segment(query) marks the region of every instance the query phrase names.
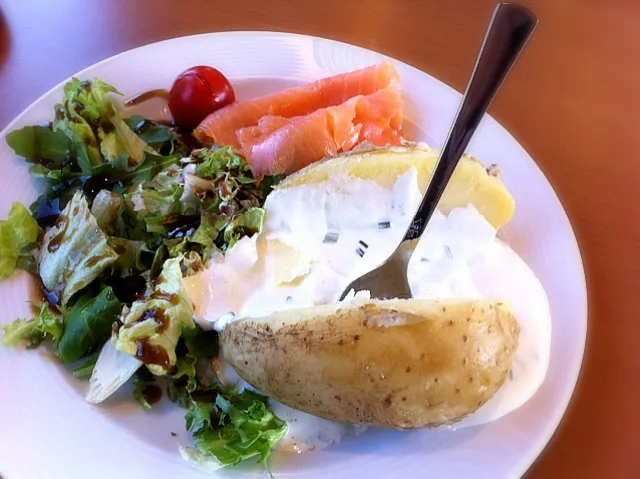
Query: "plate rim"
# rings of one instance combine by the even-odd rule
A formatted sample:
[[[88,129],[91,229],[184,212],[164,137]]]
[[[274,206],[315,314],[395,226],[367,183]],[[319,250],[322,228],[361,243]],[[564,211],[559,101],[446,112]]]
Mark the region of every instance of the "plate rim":
[[[533,157],[521,143],[499,122],[487,112],[484,119],[491,122],[523,151],[530,163],[553,193],[553,199],[561,212],[561,219],[571,234],[569,239],[577,254],[577,262],[576,266],[579,271],[580,287],[580,294],[584,311],[583,326],[580,337],[574,339],[579,347],[579,354],[574,360],[567,391],[563,393],[559,402],[561,406],[548,420],[537,441],[532,442],[532,452],[514,465],[514,473],[521,477],[539,460],[566,416],[571,402],[574,398],[583,367],[586,350],[589,327],[589,302],[588,287],[582,251],[570,218],[556,190]],[[155,47],[181,40],[230,36],[248,37],[273,36],[300,38],[341,45],[385,57],[419,75],[426,75],[461,99],[463,94],[434,75],[420,69],[405,61],[365,47],[335,39],[298,33],[270,30],[223,30],[219,31],[183,35],[164,39],[134,47],[104,58],[87,66],[58,82],[26,106],[0,130],[0,140],[4,141],[7,135],[28,112],[56,90],[59,89],[73,77],[80,77],[90,70],[126,55],[151,47]]]

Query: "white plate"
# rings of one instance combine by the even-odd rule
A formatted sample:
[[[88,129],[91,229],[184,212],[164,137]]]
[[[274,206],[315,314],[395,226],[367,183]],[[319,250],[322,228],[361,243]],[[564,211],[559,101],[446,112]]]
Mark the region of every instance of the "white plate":
[[[553,326],[550,368],[541,390],[526,405],[499,421],[484,426],[457,431],[377,431],[312,454],[276,456],[272,465],[277,477],[444,477],[497,478],[521,476],[538,456],[556,428],[568,404],[578,376],[585,343],[587,320],[587,304],[585,279],[578,246],[569,221],[553,189],[525,150],[495,120],[485,117],[468,151],[486,164],[497,163],[503,168],[503,178],[518,204],[514,219],[505,231],[507,240],[539,276],[548,294],[552,310]],[[86,383],[76,380],[44,351],[0,350],[0,474],[6,479],[57,478],[80,479],[205,477],[180,459],[175,442],[185,437],[182,411],[168,404],[147,414],[125,393],[102,407],[91,406],[82,399]],[[193,65],[206,64],[217,67],[229,77],[241,99],[380,62],[385,56],[354,46],[318,38],[289,34],[257,32],[228,32],[179,38],[142,47],[107,59],[77,74],[78,78],[100,77],[128,95],[155,88],[168,87],[179,72]],[[406,119],[417,138],[436,146],[442,143],[461,96],[435,78],[396,60],[407,102]],[[53,106],[62,97],[62,83],[33,103],[0,134],[0,159],[3,171],[0,181],[0,216],[5,218],[13,200],[29,204],[38,195],[37,185],[29,179],[24,162],[15,157],[3,139],[8,131],[53,118]],[[29,315],[29,279],[21,273],[0,284],[1,323]],[[238,471],[223,472],[224,477],[235,477],[260,470],[247,465]]]

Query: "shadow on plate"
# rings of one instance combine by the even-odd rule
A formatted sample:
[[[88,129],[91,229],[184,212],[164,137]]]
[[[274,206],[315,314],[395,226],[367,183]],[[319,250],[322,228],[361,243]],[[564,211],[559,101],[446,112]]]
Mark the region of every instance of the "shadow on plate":
[[[177,444],[189,444],[188,434],[185,429],[184,410],[169,401],[163,387],[163,399],[152,407],[152,411],[144,411],[134,398],[132,385],[130,380],[107,400],[99,405],[91,406],[94,413],[107,420],[114,425],[127,431],[127,435],[134,437],[149,446],[171,454],[178,454]],[[84,380],[77,380],[72,375],[72,367],[59,366],[60,374],[74,392],[78,401],[85,401],[84,397],[88,387],[88,382]]]
[[[338,444],[331,446],[321,452],[330,454],[334,461],[342,456],[369,456],[373,458],[400,456],[409,460],[411,453],[406,451],[419,450],[422,457],[437,453],[443,450],[457,447],[469,441],[479,433],[479,428],[472,427],[455,431],[446,429],[432,430],[427,429],[404,431],[385,429],[372,429],[356,437],[352,436],[344,439]],[[304,454],[275,454],[270,464],[275,473],[282,470],[295,471],[306,466],[309,456]],[[407,447],[401,447],[405,443]]]

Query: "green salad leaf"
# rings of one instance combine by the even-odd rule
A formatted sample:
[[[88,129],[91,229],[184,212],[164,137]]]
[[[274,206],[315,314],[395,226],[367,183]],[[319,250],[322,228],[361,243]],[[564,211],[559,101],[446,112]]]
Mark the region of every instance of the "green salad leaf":
[[[12,228],[16,236],[20,249],[36,242],[38,236],[39,228],[36,221],[32,217],[28,209],[18,202],[14,202],[8,216],[8,221]]]
[[[15,202],[12,206],[8,215],[8,219],[0,221],[0,280],[8,278],[13,272],[17,265],[23,249],[35,244],[38,236],[39,228],[37,223],[31,216],[29,212],[22,204]]]
[[[170,400],[171,401],[184,409],[188,409],[192,401],[190,393],[187,388],[184,380],[172,380],[168,382],[167,389],[167,395]]]
[[[220,421],[221,417],[216,410],[214,402],[207,402],[193,401],[185,415],[186,429],[190,432],[196,432],[216,426]]]
[[[93,201],[91,208],[91,213],[95,218],[99,228],[106,234],[114,236],[119,229],[118,225],[121,213],[120,209],[123,205],[123,200],[121,195],[112,192],[104,189],[98,192]]]
[[[182,157],[177,154],[163,156],[147,153],[143,162],[135,166],[128,169],[126,174],[117,177],[121,180],[134,182],[150,180],[164,170],[172,165],[177,165],[180,161]]]
[[[78,379],[88,380],[92,374],[98,359],[100,351],[98,350],[84,359],[84,361],[75,368],[72,373],[73,376]]]
[[[153,374],[166,375],[177,363],[176,346],[180,338],[183,328],[194,328],[192,304],[184,291],[179,257],[165,261],[161,274],[148,288],[143,297],[133,303],[130,309],[123,310],[120,327],[115,335],[115,348],[120,351],[142,360]]]
[[[255,183],[250,173],[251,169],[250,166],[243,157],[235,153],[231,147],[227,146],[222,148],[212,149],[203,149],[192,151],[192,158],[198,162],[196,169],[196,175],[201,178],[209,178],[213,179],[217,177],[219,173],[232,173],[234,177],[241,178],[241,182],[246,184]]]
[[[36,243],[23,247],[19,255],[16,263],[15,268],[23,270],[33,275],[38,275],[38,256],[39,256],[37,244]]]
[[[80,184],[76,185],[72,184],[77,180],[71,180],[71,185],[67,186],[67,180],[55,186],[50,185],[45,190],[29,207],[32,216],[38,223],[41,228],[47,228],[54,225],[59,214],[72,198],[74,193],[80,188]]]
[[[286,433],[288,425],[269,410],[266,398],[252,391],[246,390],[240,393],[233,391],[219,392],[213,404],[193,401],[185,417],[188,431],[192,433],[193,443],[200,459],[214,459],[223,466],[233,466],[244,460],[255,457],[266,467],[272,448]]]
[[[216,331],[205,331],[199,325],[195,324],[193,328],[183,328],[182,339],[186,348],[187,352],[178,358],[175,371],[171,376],[172,385],[175,389],[184,388],[187,394],[193,392],[198,388],[199,384],[197,373],[198,360],[201,359],[208,361],[218,353],[218,335]]]
[[[150,397],[151,388],[159,388],[155,384],[155,379],[146,369],[141,369],[136,372],[133,379],[134,396],[143,410],[148,411],[152,409],[152,405]]]
[[[64,332],[58,346],[58,354],[64,362],[68,363],[78,360],[91,351],[101,347],[110,335],[112,326],[122,309],[122,304],[118,300],[110,287],[105,287],[97,297],[90,295],[85,295],[81,297],[64,317]]]
[[[204,179],[199,177],[194,173],[193,165],[189,165],[184,171],[184,192],[181,198],[182,208],[183,214],[189,215],[198,214],[204,200],[209,202],[215,199],[217,190],[215,182],[210,179]]]
[[[172,133],[172,128],[168,126],[155,121],[150,120],[138,115],[133,115],[125,120],[130,129],[134,131],[139,137],[157,151],[163,154],[170,155],[175,153],[174,137]]]
[[[211,256],[211,250],[207,249],[201,254],[194,251],[189,251],[184,254],[183,259],[182,265],[183,269],[183,275],[186,277],[191,276],[201,271],[205,268],[207,259]]]
[[[91,167],[85,147],[72,133],[61,130],[55,130],[50,126],[37,125],[24,127],[8,134],[6,140],[8,145],[19,155],[24,157],[26,161],[33,164],[30,168],[31,175],[45,179],[54,184],[70,178],[78,178],[83,174],[87,174]]]
[[[139,164],[145,159],[146,153],[156,153],[152,148],[130,129],[124,121],[117,114],[112,117],[112,123],[115,129],[115,133],[110,136],[111,142],[103,142],[103,145],[109,145],[111,150],[107,150],[106,157],[115,158],[122,155],[126,155],[129,164]],[[103,152],[106,150],[103,147]]]
[[[265,213],[262,208],[252,207],[243,213],[236,215],[230,223],[224,228],[224,241],[229,249],[233,247],[238,240],[244,236],[250,236],[260,231],[263,223]]]
[[[172,375],[172,379],[179,382],[177,384],[183,384],[188,392],[193,392],[198,387],[196,366],[198,358],[191,353],[187,353],[187,354],[177,359],[175,372]]]
[[[71,297],[90,283],[107,267],[116,261],[118,254],[108,245],[106,236],[98,226],[97,221],[88,208],[87,202],[81,191],[77,191],[59,216],[54,227],[50,228],[45,235],[40,251],[41,256],[39,274],[46,288],[57,295],[61,305],[65,306]]]
[[[161,274],[164,263],[169,256],[168,249],[165,244],[161,244],[155,252],[152,263],[149,273],[151,279],[154,280]]]
[[[82,170],[86,172],[91,166],[96,166],[103,163],[101,151],[100,136],[104,136],[105,125],[109,123],[107,119],[115,114],[115,108],[107,96],[108,92],[118,92],[113,87],[99,80],[92,81],[88,80],[82,82],[75,77],[64,86],[64,95],[62,103],[55,106],[55,119],[53,125],[53,130],[65,133],[77,145],[83,149],[82,157],[86,159],[87,163],[82,165]],[[101,122],[100,129],[93,130],[97,126],[97,122]]]
[[[2,346],[13,347],[18,345],[25,340],[30,348],[37,347],[44,339],[49,338],[53,341],[54,345],[58,344],[63,334],[63,324],[61,318],[51,310],[48,304],[44,303],[40,307],[39,313],[31,319],[18,319],[4,326],[0,327],[4,333],[2,340]]]
[[[19,242],[13,229],[10,223],[6,221],[0,221],[0,280],[8,278],[13,272],[16,266],[20,252]]]
[[[148,216],[144,218],[144,222],[146,226],[146,231],[151,234],[161,236],[166,236],[168,231],[165,225],[167,221],[167,217],[157,216]]]
[[[197,243],[207,248],[215,248],[216,244],[215,243],[221,231],[222,231],[230,224],[228,219],[223,217],[211,218],[204,215],[201,219],[200,225],[193,235],[188,240],[193,243]]]
[[[165,217],[171,214],[179,213],[181,208],[180,199],[183,193],[183,186],[181,183],[181,169],[175,165],[171,165],[166,169],[159,173],[151,181],[140,181],[133,185],[128,192],[124,194],[125,203],[131,215],[137,219],[142,219],[148,216],[161,217]]]
[[[73,172],[70,167],[66,166],[60,169],[52,170],[41,164],[35,164],[30,167],[29,172],[33,177],[44,179],[53,185],[58,184],[63,181],[67,180],[80,178],[82,174],[78,172]]]
[[[136,272],[142,272],[148,270],[150,267],[154,252],[150,250],[145,242],[116,237],[111,237],[108,241],[109,246],[111,246],[118,255],[118,258],[111,266],[114,275],[123,277]]]
[[[191,354],[195,357],[203,357],[207,358],[214,357],[218,352],[218,333],[214,330],[210,330],[206,331],[196,324],[194,328],[189,329],[185,328],[183,331],[183,337],[185,341],[185,344],[190,354]]]
[[[46,126],[26,126],[21,129],[12,131],[7,135],[6,140],[7,144],[12,148],[17,155],[24,157],[27,161],[32,162],[45,159],[49,169],[60,169],[71,150],[71,142],[63,131],[54,131],[50,128]]]
[[[64,86],[65,95],[62,103],[56,106],[56,115],[53,126],[55,131],[63,131],[79,145],[84,146],[89,165],[81,165],[82,170],[86,172],[88,166],[96,167],[106,162],[111,162],[124,155],[130,164],[136,164],[142,161],[146,152],[154,153],[153,149],[143,140],[131,130],[118,113],[116,107],[108,95],[112,93],[120,94],[114,87],[98,79],[81,81],[75,77]]]
[[[284,179],[286,175],[276,175],[272,176],[265,176],[262,180],[260,184],[260,189],[262,197],[266,198],[271,191]]]
[[[168,383],[168,395],[170,400],[184,408],[188,409],[192,402],[191,393],[198,394],[197,390],[205,388],[207,395],[211,395],[210,390],[214,383],[219,384],[218,379],[211,367],[211,360],[218,352],[218,334],[215,330],[205,331],[195,323],[193,328],[184,328],[179,348],[182,352],[178,359],[175,372],[170,377]],[[216,398],[214,393],[211,400]]]

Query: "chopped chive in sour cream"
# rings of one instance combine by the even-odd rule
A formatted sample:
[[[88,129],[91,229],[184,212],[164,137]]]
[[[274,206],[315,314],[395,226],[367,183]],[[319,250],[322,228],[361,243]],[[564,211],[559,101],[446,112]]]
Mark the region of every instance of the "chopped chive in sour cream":
[[[323,243],[328,243],[332,244],[337,242],[339,238],[339,233],[335,232],[327,232],[323,240]]]
[[[364,255],[369,246],[365,241],[361,240],[359,240],[359,245],[356,250],[356,253],[362,258]]]

